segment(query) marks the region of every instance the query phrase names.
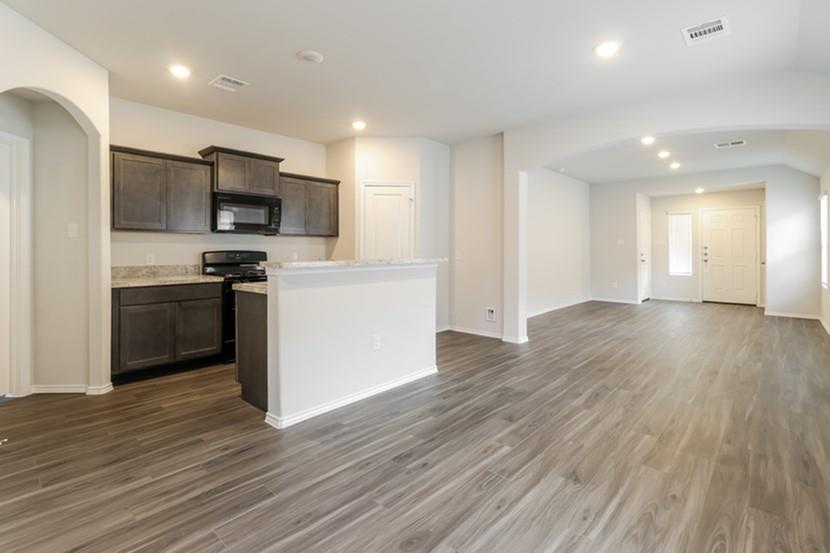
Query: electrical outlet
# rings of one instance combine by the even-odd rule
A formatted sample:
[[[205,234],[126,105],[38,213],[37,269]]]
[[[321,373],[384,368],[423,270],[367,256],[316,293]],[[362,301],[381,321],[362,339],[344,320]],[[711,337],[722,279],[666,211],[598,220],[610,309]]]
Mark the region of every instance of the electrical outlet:
[[[485,320],[489,322],[495,322],[496,320],[496,309],[492,307],[487,307],[486,310],[485,316]]]
[[[146,254],[145,260],[145,264],[148,265],[154,265],[155,263],[155,259],[154,254]]]
[[[295,262],[298,261],[299,257],[298,253],[296,252],[292,252],[291,256],[291,260]]]
[[[378,334],[373,334],[372,337],[372,349],[373,351],[377,351],[381,349],[381,336]]]
[[[77,223],[68,223],[67,226],[67,237],[70,238],[77,238],[79,235],[79,227]]]
[[[618,289],[618,283],[619,282],[615,281],[613,282],[612,283],[612,288],[617,289]]]

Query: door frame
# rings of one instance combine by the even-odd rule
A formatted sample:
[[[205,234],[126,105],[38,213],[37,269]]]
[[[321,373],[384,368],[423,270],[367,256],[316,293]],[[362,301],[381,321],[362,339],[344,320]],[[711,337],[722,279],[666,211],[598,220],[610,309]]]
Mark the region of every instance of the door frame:
[[[652,198],[649,196],[641,193],[637,193],[636,202],[636,229],[635,246],[637,253],[635,257],[636,261],[636,273],[637,277],[636,282],[636,303],[641,305],[645,301],[650,300],[653,295],[654,278],[653,277],[653,213],[651,208]],[[649,274],[649,292],[648,297],[643,298],[641,292],[642,287],[641,278],[641,258],[640,254],[641,246],[640,242],[641,238],[641,220],[640,213],[642,201],[647,201],[649,206],[649,252],[648,256]]]
[[[703,270],[702,250],[704,235],[704,212],[749,209],[754,209],[755,213],[756,241],[756,263],[756,282],[755,307],[761,307],[761,272],[762,268],[761,251],[760,205],[751,205],[749,206],[738,206],[722,208],[701,208],[699,214],[698,245],[698,254],[700,267],[699,290],[701,303],[706,302],[704,295],[705,280]]]
[[[23,397],[32,393],[33,349],[32,345],[33,327],[33,213],[32,182],[33,164],[31,140],[26,138],[0,131],[0,141],[11,148],[10,203],[11,212],[10,277],[10,312],[12,320],[9,337],[10,351],[9,392],[5,397]]]
[[[411,216],[410,229],[410,244],[413,257],[417,256],[416,255],[418,243],[417,238],[418,223],[417,216],[418,212],[417,208],[416,183],[412,181],[378,180],[363,180],[361,183],[361,192],[359,196],[359,209],[360,213],[359,222],[358,258],[361,260],[365,259],[366,221],[366,195],[369,190],[375,187],[383,187],[390,186],[405,187],[409,188],[412,200],[410,203],[410,212]]]

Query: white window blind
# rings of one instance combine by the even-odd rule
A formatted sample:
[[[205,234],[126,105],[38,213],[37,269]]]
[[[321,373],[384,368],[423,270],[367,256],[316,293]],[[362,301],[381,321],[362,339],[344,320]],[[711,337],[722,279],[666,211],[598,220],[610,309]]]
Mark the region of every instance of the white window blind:
[[[821,196],[820,204],[821,238],[821,283],[826,289],[828,286],[828,255],[830,255],[828,251],[828,196],[826,193]]]
[[[668,213],[668,220],[669,250],[669,274],[675,276],[692,276],[692,265],[692,215],[689,213]]]

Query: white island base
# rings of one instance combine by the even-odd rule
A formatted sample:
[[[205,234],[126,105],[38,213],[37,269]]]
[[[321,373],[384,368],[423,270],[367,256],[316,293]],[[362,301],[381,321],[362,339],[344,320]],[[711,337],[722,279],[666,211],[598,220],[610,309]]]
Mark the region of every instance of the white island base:
[[[384,260],[373,261],[263,263],[267,270],[268,320],[268,409],[265,422],[280,429],[407,383],[436,373],[436,274],[438,260]]]

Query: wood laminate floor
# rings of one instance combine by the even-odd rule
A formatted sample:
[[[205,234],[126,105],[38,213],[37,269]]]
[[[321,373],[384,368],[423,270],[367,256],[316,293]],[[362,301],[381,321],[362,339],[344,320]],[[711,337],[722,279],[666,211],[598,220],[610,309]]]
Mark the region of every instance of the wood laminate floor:
[[[264,425],[262,413],[240,401],[230,367],[220,367],[126,385],[105,396],[38,396],[0,403],[0,478],[0,552],[348,552],[529,553],[534,552],[809,553],[830,551],[830,340],[817,322],[763,316],[761,310],[747,307],[650,302],[641,306],[587,303],[530,320],[530,344],[517,346],[468,335],[444,333],[439,336],[439,374],[280,432]]]

